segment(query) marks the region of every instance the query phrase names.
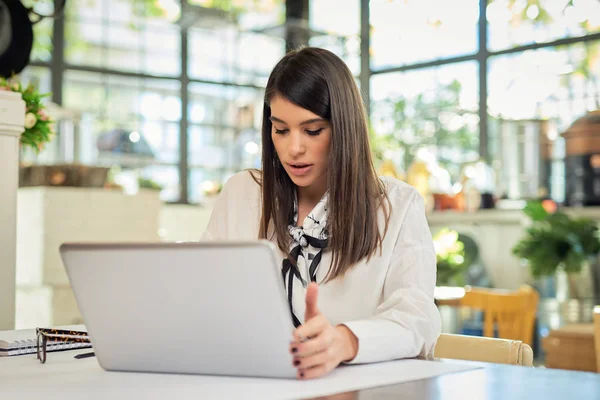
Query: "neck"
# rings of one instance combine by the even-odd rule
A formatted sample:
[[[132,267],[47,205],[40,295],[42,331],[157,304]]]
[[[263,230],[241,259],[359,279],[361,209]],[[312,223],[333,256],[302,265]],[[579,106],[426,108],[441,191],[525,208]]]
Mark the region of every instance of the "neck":
[[[314,207],[321,199],[325,193],[327,189],[327,183],[325,179],[321,182],[316,182],[313,185],[305,187],[297,187],[298,204],[305,206]]]

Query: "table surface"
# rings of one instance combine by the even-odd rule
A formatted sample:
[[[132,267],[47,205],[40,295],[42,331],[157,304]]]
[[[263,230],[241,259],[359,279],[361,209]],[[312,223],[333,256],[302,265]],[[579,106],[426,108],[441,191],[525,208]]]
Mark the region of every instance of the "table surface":
[[[498,400],[532,399],[559,400],[575,399],[580,400],[600,400],[600,373],[585,372],[495,364],[488,364],[476,363],[485,366],[484,368],[444,375],[432,378],[393,385],[337,394],[318,398],[312,400],[371,400],[375,399],[382,400],[393,399],[462,400],[475,399]]]
[[[567,399],[588,400],[600,400],[600,373],[595,373],[451,360],[437,360],[450,365],[462,364],[461,370],[455,367],[454,371],[433,377],[396,384],[400,379],[389,379],[384,376],[391,373],[395,377],[403,369],[401,364],[372,364],[333,372],[329,380],[320,382],[308,381],[292,381],[291,385],[280,380],[260,380],[250,383],[243,378],[221,377],[226,381],[217,381],[205,375],[143,374],[101,371],[95,358],[74,361],[73,356],[90,350],[75,350],[48,354],[53,359],[43,366],[35,359],[35,355],[0,358],[0,393],[24,399],[54,398],[59,399],[85,398],[94,392],[94,398],[126,399],[139,396],[162,398],[170,393],[178,397],[202,398],[206,395],[212,398],[224,398],[223,388],[235,388],[254,391],[254,399],[259,393],[269,394],[268,398],[300,398],[316,400],[424,399],[433,400],[457,399],[464,400],[472,399],[503,400],[528,399],[560,400]],[[371,388],[349,391],[315,398],[300,394],[311,384],[321,385],[329,393],[334,393],[343,374],[357,381],[366,376],[371,380]],[[279,390],[287,391],[284,396]],[[436,362],[430,368],[436,368]]]

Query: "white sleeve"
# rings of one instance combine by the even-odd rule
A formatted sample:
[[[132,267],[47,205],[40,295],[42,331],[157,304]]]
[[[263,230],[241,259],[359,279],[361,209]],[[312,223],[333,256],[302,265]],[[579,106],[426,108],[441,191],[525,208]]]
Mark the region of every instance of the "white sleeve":
[[[388,272],[384,283],[382,302],[377,308],[374,316],[367,319],[343,323],[358,337],[358,352],[355,358],[347,363],[366,363],[421,356],[430,358],[441,329],[441,318],[434,301],[434,291],[436,280],[436,258],[431,234],[425,215],[423,198],[415,193],[407,210],[394,247]]]
[[[210,218],[201,240],[211,241],[220,241],[258,238],[258,226],[260,219],[261,208],[260,207],[260,187],[254,179],[250,171],[242,171],[231,177],[225,184],[214,204]]]
[[[231,197],[230,192],[234,183],[235,177],[232,177],[225,183],[214,204],[212,212],[206,229],[201,240],[205,241],[227,240],[228,236],[228,226],[229,208],[236,206],[230,203]]]

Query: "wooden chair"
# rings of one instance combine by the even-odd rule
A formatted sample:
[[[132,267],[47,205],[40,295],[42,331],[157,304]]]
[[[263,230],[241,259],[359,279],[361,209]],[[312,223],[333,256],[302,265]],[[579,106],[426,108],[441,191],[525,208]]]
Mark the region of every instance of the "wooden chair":
[[[495,337],[495,329],[499,338],[521,341],[531,346],[533,341],[534,326],[537,307],[539,300],[539,295],[531,286],[524,285],[517,291],[511,291],[495,289],[466,287],[464,296],[460,301],[460,305],[483,311],[484,318],[483,336],[488,337]]]
[[[594,321],[594,337],[596,357],[597,372],[600,372],[600,306],[595,306],[593,311]]]
[[[533,366],[533,352],[530,346],[520,341],[516,340],[501,339],[484,337],[449,334],[440,334],[437,341],[434,351],[435,358],[444,358],[515,365]]]

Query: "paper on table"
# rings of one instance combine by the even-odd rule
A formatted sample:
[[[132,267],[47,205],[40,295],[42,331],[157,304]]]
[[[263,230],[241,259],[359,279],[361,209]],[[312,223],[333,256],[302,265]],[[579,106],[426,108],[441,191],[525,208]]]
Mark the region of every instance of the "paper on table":
[[[81,400],[91,393],[97,398],[125,399],[132,398],[188,398],[196,396],[213,399],[288,399],[309,398],[429,378],[445,374],[475,369],[473,365],[445,362],[417,360],[406,360],[364,365],[342,366],[324,378],[306,381],[256,378],[223,377],[217,376],[105,372],[99,367],[95,358],[74,360],[73,353],[67,356],[63,353],[55,353],[41,369],[35,359],[27,360],[23,358],[10,359],[11,363],[0,363],[0,393],[9,397],[14,394],[15,398],[28,399],[48,398],[49,394],[55,394],[62,400],[74,399]]]

